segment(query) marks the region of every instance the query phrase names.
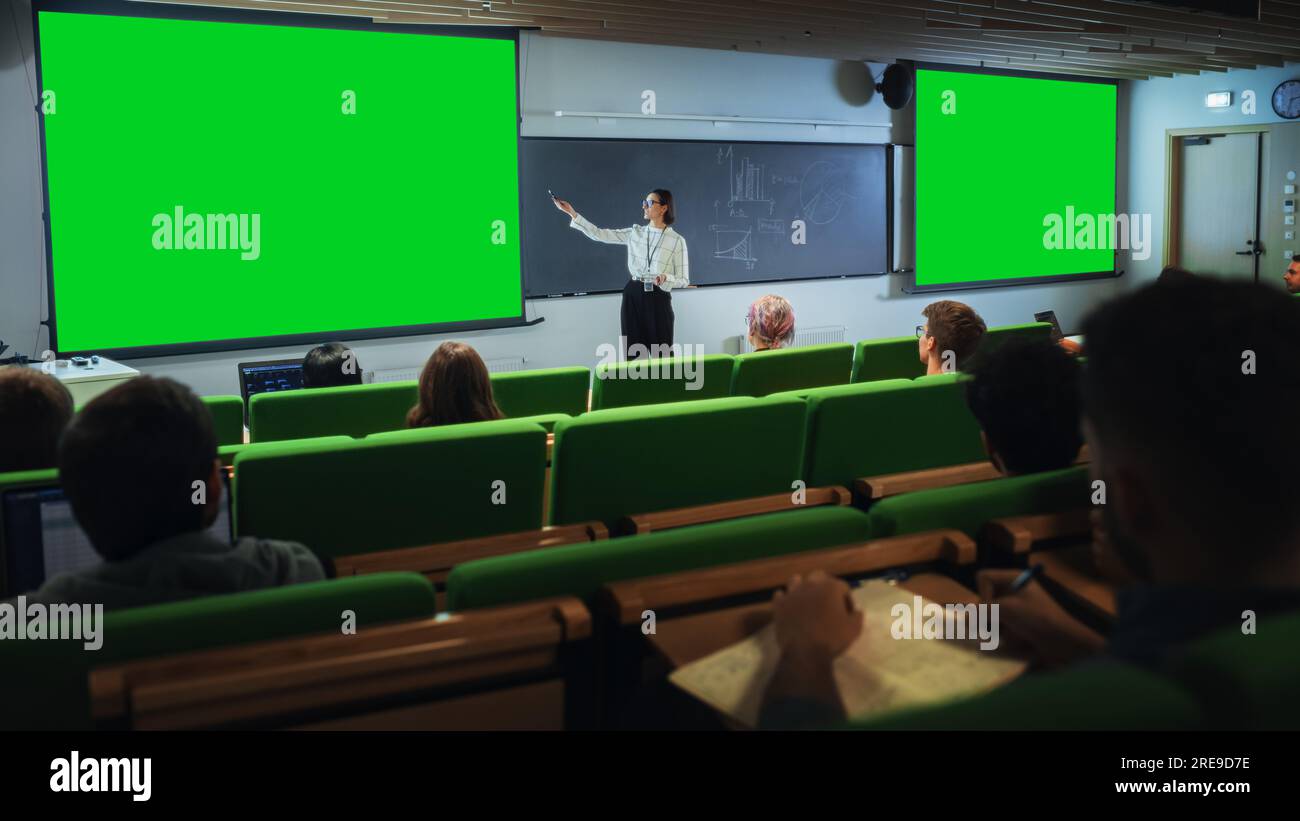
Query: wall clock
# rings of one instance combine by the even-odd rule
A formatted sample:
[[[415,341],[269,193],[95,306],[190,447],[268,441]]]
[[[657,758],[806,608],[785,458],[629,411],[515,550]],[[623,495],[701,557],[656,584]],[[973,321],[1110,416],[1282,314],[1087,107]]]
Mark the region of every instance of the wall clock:
[[[1272,95],[1272,106],[1277,115],[1286,119],[1295,119],[1300,118],[1300,78],[1281,82]]]

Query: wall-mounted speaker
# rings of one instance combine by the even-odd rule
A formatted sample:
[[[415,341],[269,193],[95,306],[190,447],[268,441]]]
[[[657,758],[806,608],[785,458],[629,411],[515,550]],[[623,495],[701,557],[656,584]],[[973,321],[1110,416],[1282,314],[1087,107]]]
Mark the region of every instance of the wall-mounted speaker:
[[[880,81],[875,86],[876,91],[881,94],[887,106],[893,109],[900,109],[906,106],[912,97],[914,85],[913,76],[910,69],[897,63],[888,66],[884,71]]]

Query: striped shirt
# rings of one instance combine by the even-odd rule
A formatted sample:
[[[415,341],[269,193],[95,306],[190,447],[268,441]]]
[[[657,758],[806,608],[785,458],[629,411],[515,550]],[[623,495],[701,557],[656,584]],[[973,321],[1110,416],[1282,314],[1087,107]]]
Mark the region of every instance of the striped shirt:
[[[670,291],[675,287],[683,287],[689,284],[689,273],[686,241],[671,227],[661,230],[649,225],[635,225],[627,228],[615,229],[599,228],[579,214],[571,220],[570,226],[596,241],[612,244],[627,244],[628,271],[632,279],[636,279],[649,273],[656,276],[663,275],[666,279],[658,286],[665,291]]]

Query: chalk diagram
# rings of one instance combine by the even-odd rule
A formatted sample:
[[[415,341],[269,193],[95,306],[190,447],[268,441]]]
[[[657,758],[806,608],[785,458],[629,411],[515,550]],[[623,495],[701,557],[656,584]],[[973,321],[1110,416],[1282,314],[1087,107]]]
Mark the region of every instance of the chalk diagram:
[[[756,245],[758,240],[779,241],[786,236],[792,220],[803,219],[812,224],[823,225],[834,221],[855,196],[845,182],[846,174],[832,162],[814,161],[799,177],[773,173],[765,164],[755,162],[746,154],[739,155],[731,145],[717,150],[715,165],[728,168],[728,196],[714,200],[714,221],[708,228],[714,236],[714,258],[742,263],[752,271],[759,260]],[[777,216],[778,193],[797,193],[797,209],[788,217]],[[794,197],[788,196],[781,201],[791,201]]]

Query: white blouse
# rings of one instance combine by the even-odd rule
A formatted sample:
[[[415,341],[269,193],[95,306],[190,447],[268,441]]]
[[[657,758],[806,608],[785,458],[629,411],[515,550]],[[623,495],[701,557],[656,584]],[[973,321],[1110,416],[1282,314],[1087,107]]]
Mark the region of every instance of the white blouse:
[[[670,291],[675,287],[683,287],[689,284],[687,245],[684,239],[670,226],[661,231],[650,225],[635,225],[627,228],[615,229],[599,228],[579,214],[571,220],[570,227],[580,231],[593,240],[611,244],[625,244],[628,248],[627,260],[629,275],[634,279],[648,274],[665,276],[664,282],[658,286],[665,291]]]

